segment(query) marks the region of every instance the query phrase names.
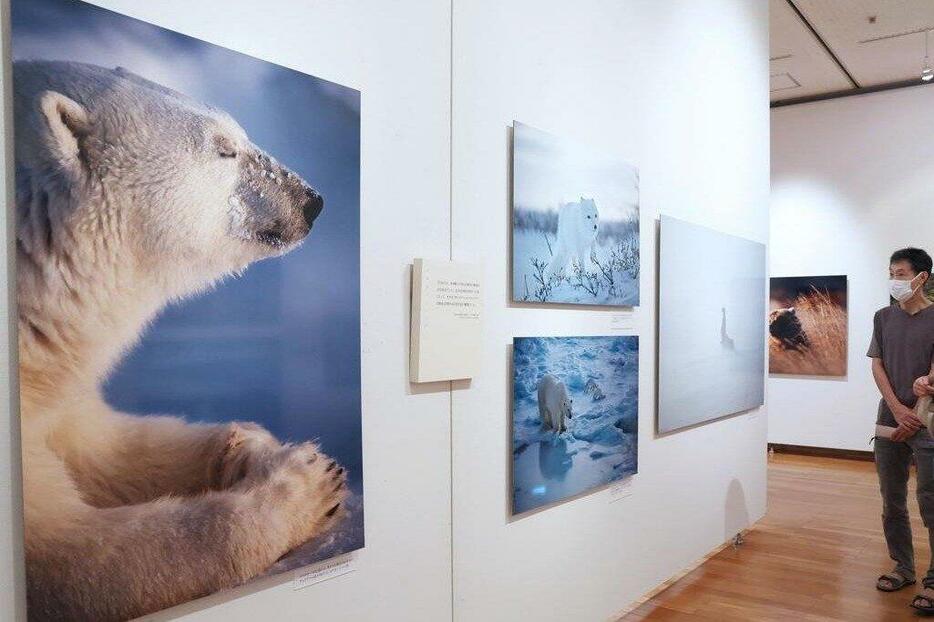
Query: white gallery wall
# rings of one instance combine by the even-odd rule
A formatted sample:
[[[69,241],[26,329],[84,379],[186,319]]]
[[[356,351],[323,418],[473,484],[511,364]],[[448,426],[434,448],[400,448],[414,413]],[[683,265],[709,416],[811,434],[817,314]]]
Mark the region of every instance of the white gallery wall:
[[[356,572],[296,592],[285,577],[257,583],[149,617],[153,620],[220,621],[329,619],[355,621],[518,620],[604,620],[761,517],[765,511],[765,408],[663,437],[655,435],[655,218],[663,213],[766,243],[769,226],[768,9],[765,0],[604,0],[558,1],[426,0],[315,2],[235,0],[185,1],[95,0],[95,4],[362,91],[362,293],[364,481],[366,500],[366,549],[356,555]],[[636,310],[523,308],[509,303],[509,131],[513,118],[617,154],[640,169],[642,216],[642,307]],[[613,495],[605,489],[516,520],[509,519],[510,346],[513,335],[601,335],[619,333],[641,335],[639,472],[627,493]],[[483,372],[474,382],[413,387],[407,382],[408,265],[414,257],[448,258],[482,263],[485,280]],[[0,406],[0,620],[23,620],[24,591],[20,566],[17,414]],[[0,361],[0,394],[6,389],[12,347]],[[6,197],[11,195],[10,159],[6,159]],[[4,48],[8,47],[9,22],[4,20]],[[4,319],[12,307],[0,304]]]
[[[869,360],[865,357],[871,336],[874,311],[888,304],[888,258],[895,249],[913,244],[934,253],[934,149],[926,129],[934,120],[934,89],[919,87],[773,109],[771,115],[772,136],[771,159],[772,176],[770,258],[771,276],[847,275],[849,288],[849,349],[847,378],[837,379],[774,376],[769,379],[769,442],[869,451],[879,394],[872,379]]]
[[[467,389],[454,392],[453,421],[455,619],[464,621],[559,620],[604,620],[762,516],[765,510],[765,409],[659,438],[655,436],[655,218],[663,213],[766,243],[768,236],[768,54],[767,3],[742,0],[617,1],[593,0],[566,2],[463,0],[454,4],[453,213],[454,259],[483,262],[486,290],[482,373]],[[642,224],[642,306],[631,315],[610,309],[546,308],[509,304],[510,130],[513,119],[621,157],[640,169]],[[641,335],[639,469],[627,498],[605,489],[516,519],[510,519],[511,342],[513,337],[629,334]]]
[[[295,592],[289,574],[195,602],[149,617],[153,620],[217,621],[290,620],[442,620],[450,617],[450,394],[445,390],[414,395],[407,380],[408,266],[415,255],[447,257],[449,250],[450,4],[423,0],[312,2],[288,0],[162,0],[158,2],[103,0],[95,4],[238,51],[361,90],[361,144],[362,352],[364,473],[367,548],[358,556],[356,572]],[[0,463],[4,480],[0,494],[0,563],[0,620],[9,620],[11,594],[6,588],[10,534],[6,517],[11,514],[6,487],[7,437],[6,424],[0,438]]]

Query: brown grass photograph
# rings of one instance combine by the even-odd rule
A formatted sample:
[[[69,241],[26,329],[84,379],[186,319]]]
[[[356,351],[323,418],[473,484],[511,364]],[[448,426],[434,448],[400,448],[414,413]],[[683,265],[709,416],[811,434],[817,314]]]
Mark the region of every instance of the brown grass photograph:
[[[773,374],[780,374],[841,377],[847,374],[848,329],[847,310],[847,276],[820,276],[816,277],[786,277],[772,278],[770,283],[769,342],[769,371]]]

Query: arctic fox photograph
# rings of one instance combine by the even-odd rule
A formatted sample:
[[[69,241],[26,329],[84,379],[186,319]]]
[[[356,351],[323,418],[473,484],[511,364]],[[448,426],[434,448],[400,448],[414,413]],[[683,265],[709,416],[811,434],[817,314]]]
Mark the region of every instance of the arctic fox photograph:
[[[610,157],[516,121],[513,126],[512,280],[512,298],[514,302],[622,306],[637,306],[639,302],[640,245],[638,170],[615,157]]]
[[[362,470],[360,355],[360,92],[73,0],[12,0],[17,312],[27,606],[29,622],[127,620],[359,549],[364,544]]]
[[[637,336],[609,337],[527,337],[514,339],[513,356],[512,478],[513,494],[513,514],[519,514],[564,500],[637,473],[638,463],[638,385],[639,341]]]

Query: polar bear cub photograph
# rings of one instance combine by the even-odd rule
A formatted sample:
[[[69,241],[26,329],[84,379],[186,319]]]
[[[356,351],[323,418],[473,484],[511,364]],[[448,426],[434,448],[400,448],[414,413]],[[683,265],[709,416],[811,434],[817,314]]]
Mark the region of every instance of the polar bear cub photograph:
[[[639,304],[640,245],[638,170],[607,150],[592,147],[548,133],[517,121],[513,123],[512,186],[512,300],[519,303],[635,306]]]
[[[27,604],[30,622],[128,620],[270,575],[354,550],[363,546],[359,398],[359,93],[81,3],[56,0],[15,1],[13,6],[17,293]],[[226,77],[238,83],[252,79],[257,91],[224,95]],[[131,70],[132,65],[149,68],[149,76]],[[174,88],[186,85],[198,98]]]

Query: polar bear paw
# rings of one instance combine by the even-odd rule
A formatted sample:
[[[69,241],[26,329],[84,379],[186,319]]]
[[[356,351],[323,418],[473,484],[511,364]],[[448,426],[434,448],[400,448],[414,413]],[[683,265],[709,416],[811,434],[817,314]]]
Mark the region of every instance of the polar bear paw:
[[[300,445],[284,446],[275,457],[275,466],[265,487],[271,510],[286,522],[289,531],[288,538],[290,549],[328,530],[345,517],[346,511],[345,504],[349,494],[345,469],[319,450],[314,443],[305,443]]]
[[[214,479],[217,488],[222,489],[234,488],[245,489],[267,479],[272,470],[276,454],[284,447],[274,436],[262,427],[253,423],[237,422],[224,427],[219,463]]]

